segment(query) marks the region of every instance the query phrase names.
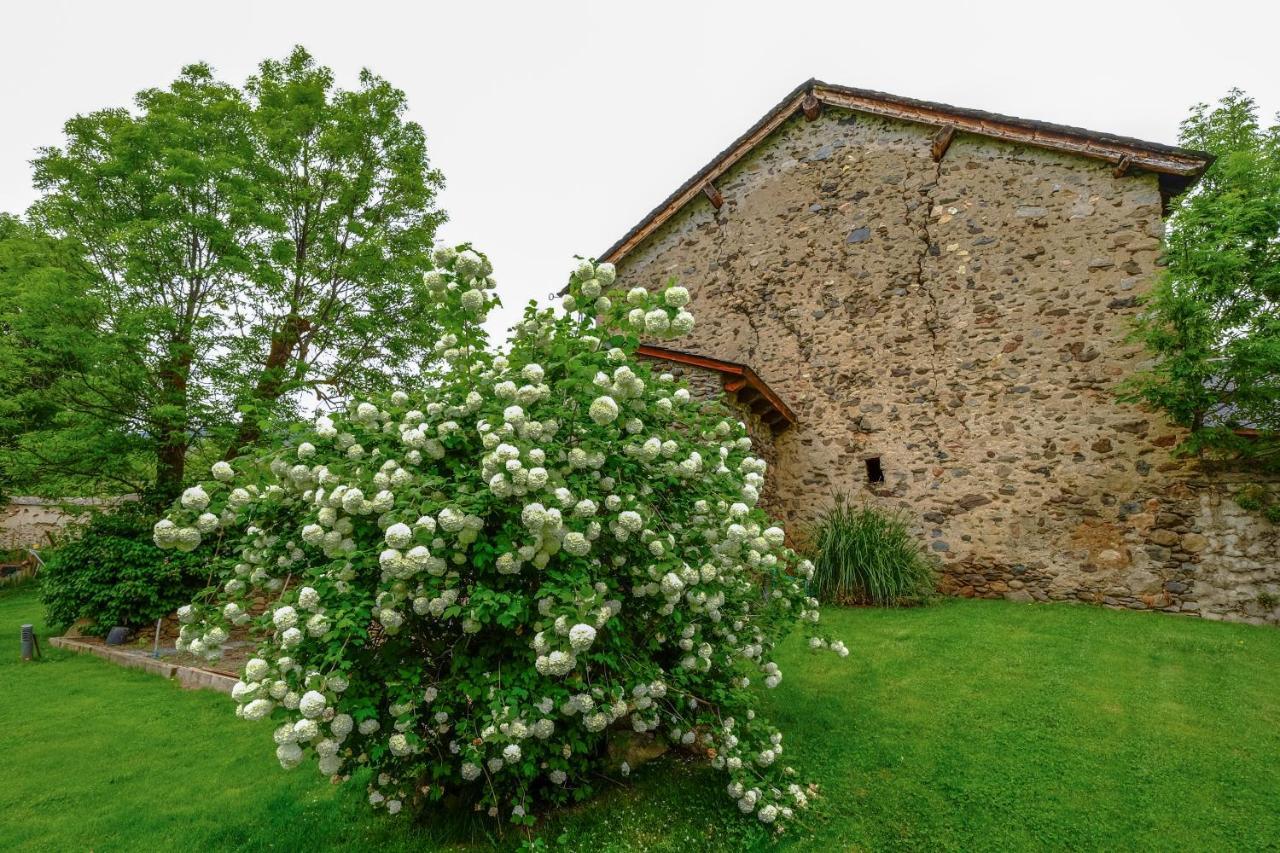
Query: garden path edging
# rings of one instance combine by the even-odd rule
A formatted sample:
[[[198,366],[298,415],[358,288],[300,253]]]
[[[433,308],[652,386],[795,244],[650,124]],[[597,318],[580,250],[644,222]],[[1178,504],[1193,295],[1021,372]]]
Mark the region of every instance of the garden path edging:
[[[208,689],[230,694],[237,679],[232,676],[203,669],[176,664],[141,653],[137,653],[66,637],[53,637],[48,642],[54,647],[78,653],[88,653],[121,666],[138,669],[178,681],[182,687],[189,689]]]

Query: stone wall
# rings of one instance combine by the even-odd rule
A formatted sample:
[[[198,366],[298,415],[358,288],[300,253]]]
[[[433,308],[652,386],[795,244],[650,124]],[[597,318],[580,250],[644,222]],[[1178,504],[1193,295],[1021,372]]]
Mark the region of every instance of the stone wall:
[[[93,498],[72,498],[14,497],[0,508],[0,548],[8,549],[32,547],[45,549],[55,542],[67,528],[88,518],[89,513],[96,509],[112,505],[113,501]]]
[[[725,202],[719,211],[699,197],[620,263],[622,285],[659,286],[674,275],[691,290],[698,327],[680,348],[749,364],[796,412],[800,423],[776,436],[773,506],[793,525],[807,521],[838,492],[910,509],[944,572],[945,588],[958,594],[1097,601],[1106,604],[1275,621],[1280,612],[1260,613],[1256,597],[1280,593],[1280,571],[1269,525],[1230,507],[1230,484],[1167,452],[1183,437],[1161,417],[1115,401],[1116,383],[1142,365],[1142,352],[1124,341],[1139,298],[1154,281],[1164,226],[1156,177],[1138,170],[1120,178],[1103,162],[958,133],[941,163],[930,157],[931,128],[828,108],[815,122],[795,117],[716,182]],[[886,481],[869,484],[865,459],[879,457]]]

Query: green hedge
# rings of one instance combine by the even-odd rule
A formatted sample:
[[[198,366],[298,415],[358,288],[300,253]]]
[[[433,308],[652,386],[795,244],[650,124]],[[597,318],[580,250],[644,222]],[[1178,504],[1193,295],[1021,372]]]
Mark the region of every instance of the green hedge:
[[[152,543],[153,511],[141,503],[131,503],[111,513],[98,514],[71,539],[52,552],[41,571],[42,596],[50,625],[65,628],[80,618],[94,619],[94,625],[84,628],[85,633],[105,634],[116,624],[136,628],[145,626],[191,600],[193,594],[205,585],[208,574],[208,547],[188,553],[161,550]]]

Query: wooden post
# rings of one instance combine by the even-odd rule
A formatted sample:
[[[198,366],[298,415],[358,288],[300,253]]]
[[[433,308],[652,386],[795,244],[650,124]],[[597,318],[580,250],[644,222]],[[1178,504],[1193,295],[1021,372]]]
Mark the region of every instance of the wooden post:
[[[1132,163],[1132,158],[1128,155],[1123,155],[1116,164],[1113,170],[1113,175],[1118,178],[1126,175],[1131,167]]]
[[[801,106],[804,116],[807,121],[812,121],[818,118],[821,113],[822,107],[822,102],[810,92],[802,101]]]

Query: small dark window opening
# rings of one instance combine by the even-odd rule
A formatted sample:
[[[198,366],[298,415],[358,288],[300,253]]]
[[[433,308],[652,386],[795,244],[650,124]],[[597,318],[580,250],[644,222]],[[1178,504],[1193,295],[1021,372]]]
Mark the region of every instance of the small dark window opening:
[[[879,457],[870,457],[865,460],[867,475],[868,483],[881,483],[885,482],[885,478]]]

